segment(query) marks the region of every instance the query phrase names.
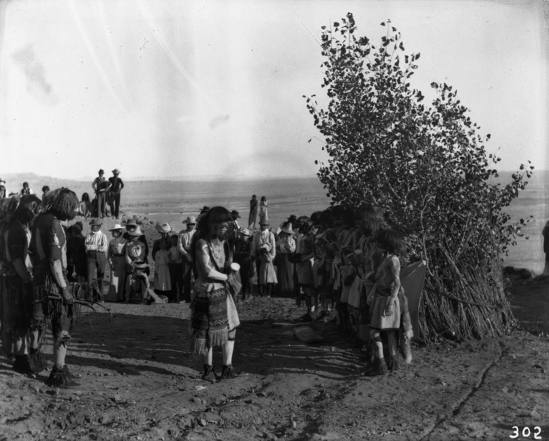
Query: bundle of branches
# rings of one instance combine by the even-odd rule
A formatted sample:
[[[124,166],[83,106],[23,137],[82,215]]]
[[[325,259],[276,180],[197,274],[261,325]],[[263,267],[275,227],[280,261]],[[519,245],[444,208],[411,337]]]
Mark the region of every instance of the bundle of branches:
[[[320,162],[318,176],[334,202],[356,207],[366,203],[385,207],[389,224],[406,235],[412,259],[426,260],[428,267],[421,328],[424,340],[433,340],[440,336],[467,338],[504,334],[512,320],[496,270],[504,253],[514,244],[524,221],[513,223],[503,210],[525,187],[534,167],[521,165],[509,182],[502,185],[495,180],[499,175],[493,166],[501,160],[483,147],[491,137],[479,135],[480,127],[472,121],[451,85],[432,82],[436,95],[430,106],[423,104],[424,94],[411,87],[410,78],[418,67],[419,53],[406,54],[401,35],[388,21],[380,24],[387,30],[378,46],[365,36],[359,37],[353,16],[349,13],[347,17],[323,30],[321,42],[325,73],[322,86],[327,90],[328,102],[320,106],[314,95],[305,98],[316,127],[324,137],[328,163]]]
[[[427,341],[436,341],[441,338],[456,340],[477,339],[484,337],[498,337],[507,333],[515,322],[506,297],[501,269],[498,265],[488,261],[481,265],[473,268],[472,262],[462,259],[456,262],[445,248],[443,249],[438,272],[427,275],[423,297],[423,301],[420,307],[420,328],[423,338]]]

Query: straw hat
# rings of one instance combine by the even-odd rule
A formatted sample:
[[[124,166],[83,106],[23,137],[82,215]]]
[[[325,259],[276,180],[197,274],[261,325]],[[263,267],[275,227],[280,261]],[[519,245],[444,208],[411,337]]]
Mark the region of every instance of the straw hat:
[[[101,226],[103,222],[99,219],[94,219],[88,224],[91,226]]]
[[[124,227],[119,224],[114,224],[116,225],[112,228],[107,231],[123,230],[126,228]]]
[[[250,236],[252,235],[250,231],[248,231],[250,230],[246,228],[242,228],[239,230],[240,234],[241,234],[245,236]]]
[[[172,230],[171,226],[167,223],[163,223],[157,227],[157,230],[161,233],[169,234]]]
[[[112,170],[112,173],[115,174],[119,174],[121,173],[119,169],[115,168],[116,169]]]
[[[187,224],[196,224],[197,222],[195,216],[190,216],[181,223]]]
[[[142,232],[140,227],[139,226],[135,226],[137,227],[132,231],[128,231],[127,234],[131,236],[142,236],[143,233]]]
[[[287,227],[282,228],[281,231],[282,232],[286,233],[290,235],[292,235],[294,234],[293,230],[292,225],[289,221],[286,226]]]

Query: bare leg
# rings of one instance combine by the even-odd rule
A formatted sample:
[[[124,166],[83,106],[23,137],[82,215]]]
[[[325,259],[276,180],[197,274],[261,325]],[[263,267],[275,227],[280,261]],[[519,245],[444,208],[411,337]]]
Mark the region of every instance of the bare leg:
[[[229,340],[223,347],[223,365],[227,366],[232,364],[232,359],[234,348],[235,341],[233,340]]]

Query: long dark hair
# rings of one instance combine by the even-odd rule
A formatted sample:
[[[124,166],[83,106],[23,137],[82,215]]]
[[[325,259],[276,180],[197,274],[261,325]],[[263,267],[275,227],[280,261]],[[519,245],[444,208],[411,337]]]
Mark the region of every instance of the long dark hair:
[[[197,231],[193,236],[191,243],[191,256],[194,262],[195,259],[196,243],[201,239],[208,240],[212,229],[216,226],[225,222],[229,223],[233,221],[231,214],[225,207],[217,206],[212,208],[202,216],[199,218],[197,225]]]
[[[396,255],[400,255],[404,252],[403,235],[399,231],[392,229],[383,229],[377,232],[376,241],[381,249],[385,250],[390,253]]]
[[[35,195],[23,195],[20,199],[19,203],[15,211],[14,216],[17,220],[23,224],[27,223],[30,224],[34,218],[38,213],[39,207],[42,201]]]
[[[51,213],[58,219],[62,221],[74,219],[79,203],[78,199],[75,193],[69,189],[63,187],[51,191],[46,194],[43,199],[40,211],[43,213]]]

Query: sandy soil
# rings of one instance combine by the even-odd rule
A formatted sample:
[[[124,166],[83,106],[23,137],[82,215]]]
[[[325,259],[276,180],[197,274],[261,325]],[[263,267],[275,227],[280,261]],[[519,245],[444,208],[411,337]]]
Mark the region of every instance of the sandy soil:
[[[474,439],[497,440],[511,439],[517,425],[521,439],[549,439],[549,324],[549,281],[514,281],[510,297],[516,316],[524,328],[503,339],[441,344],[433,347],[414,346],[414,361],[410,367],[383,377],[366,377],[364,356],[332,322],[313,322],[310,326],[326,340],[323,344],[306,345],[295,338],[292,329],[303,324],[297,319],[305,312],[289,299],[255,299],[239,304],[242,326],[238,329],[234,365],[244,374],[236,379],[212,383],[200,380],[201,362],[189,353],[189,309],[187,304],[141,305],[107,304],[113,315],[101,311],[82,315],[75,329],[67,361],[78,376],[79,386],[65,390],[55,390],[45,386],[46,373],[30,378],[14,373],[5,359],[0,361],[0,440],[257,440],[465,440]],[[51,362],[51,338],[47,338],[46,353]],[[221,357],[218,349],[214,361],[220,371]]]

